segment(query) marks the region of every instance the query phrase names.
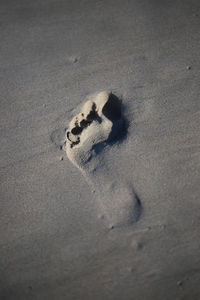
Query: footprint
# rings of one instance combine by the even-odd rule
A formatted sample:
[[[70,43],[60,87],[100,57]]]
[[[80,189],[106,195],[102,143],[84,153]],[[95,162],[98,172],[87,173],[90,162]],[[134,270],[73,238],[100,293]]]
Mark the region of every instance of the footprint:
[[[117,140],[121,139],[126,132],[126,122],[122,115],[121,109],[122,103],[115,95],[106,91],[101,92],[91,95],[83,106],[81,112],[72,119],[66,132],[66,152],[69,159],[82,173],[92,189],[95,192],[96,202],[100,210],[100,216],[110,228],[131,224],[139,220],[141,213],[141,203],[131,186],[121,180],[113,180],[112,173],[101,160],[100,153],[108,144],[111,152],[112,150],[112,144]],[[98,172],[94,171],[98,169]]]

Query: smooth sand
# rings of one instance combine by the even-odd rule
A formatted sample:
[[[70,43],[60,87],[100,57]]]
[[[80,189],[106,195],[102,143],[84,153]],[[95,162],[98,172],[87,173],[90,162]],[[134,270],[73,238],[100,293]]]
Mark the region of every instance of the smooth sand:
[[[1,97],[0,106],[1,139],[0,236],[0,299],[9,300],[88,300],[192,300],[200,300],[200,264],[199,241],[200,194],[199,190],[200,174],[199,130],[200,124],[199,54],[200,50],[200,5],[198,0],[168,1],[113,1],[75,1],[52,0],[20,1],[2,0],[0,26],[1,37],[0,54],[1,79],[0,84]],[[126,184],[128,188],[120,190],[126,200],[130,195],[129,191],[133,187],[142,204],[142,211],[138,221],[127,227],[117,228],[105,225],[102,210],[97,206],[96,196],[79,171],[68,159],[64,150],[65,130],[72,119],[79,112],[85,96],[103,90],[110,90],[123,100],[123,113],[128,123],[127,136],[119,142],[107,146],[98,155],[98,169],[93,166],[94,180],[98,185],[102,197],[108,197],[103,188],[109,182],[107,190]],[[123,198],[118,193],[113,197]]]

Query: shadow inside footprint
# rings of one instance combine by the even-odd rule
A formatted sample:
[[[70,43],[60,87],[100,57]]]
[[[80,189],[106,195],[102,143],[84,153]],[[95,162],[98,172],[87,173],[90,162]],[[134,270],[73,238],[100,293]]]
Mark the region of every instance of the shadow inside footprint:
[[[121,101],[118,97],[111,93],[110,93],[108,101],[107,101],[102,110],[103,114],[110,120],[113,122],[114,122],[121,119],[121,105],[122,107]]]
[[[102,112],[106,118],[110,120],[112,123],[112,128],[107,141],[106,141],[107,144],[112,145],[117,142],[122,142],[126,137],[127,136],[128,122],[122,114],[122,100],[120,99],[115,95],[111,93],[110,94],[108,100],[104,106],[102,110]],[[105,143],[105,142],[101,142],[99,143],[94,145],[92,148],[96,153],[97,154],[103,150]]]

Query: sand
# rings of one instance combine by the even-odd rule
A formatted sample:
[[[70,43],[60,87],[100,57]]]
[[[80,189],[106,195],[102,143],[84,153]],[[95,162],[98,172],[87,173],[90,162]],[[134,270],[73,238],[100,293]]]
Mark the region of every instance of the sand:
[[[105,91],[100,92],[89,96],[89,97],[83,106],[80,113],[73,118],[69,125],[69,127],[66,131],[66,142],[65,140],[66,153],[69,159],[80,171],[90,186],[92,191],[95,195],[98,206],[97,210],[100,217],[109,228],[113,229],[118,227],[121,228],[125,226],[132,225],[139,220],[141,213],[141,202],[138,196],[133,192],[134,188],[119,178],[113,179],[113,171],[110,172],[104,157],[101,155],[103,150],[112,152],[114,143],[118,142],[127,135],[127,123],[122,114],[122,101],[115,95],[111,92]],[[102,165],[102,160],[105,163]]]
[[[0,299],[11,300],[47,299],[70,300],[123,300],[179,300],[200,300],[200,230],[199,226],[200,208],[200,150],[200,103],[199,99],[200,5],[198,0],[150,1],[146,0],[138,1],[91,1],[37,0],[32,2],[3,0],[1,4],[0,88],[1,94],[0,108],[1,140],[0,167],[0,271]],[[126,134],[112,142],[103,144],[91,159],[85,176],[68,158],[65,150],[66,132],[72,119],[81,111],[86,98],[101,91],[110,91],[122,101],[122,114],[126,121]],[[126,222],[118,226],[117,221],[123,203],[133,199],[140,202],[139,213],[133,216],[135,222]]]

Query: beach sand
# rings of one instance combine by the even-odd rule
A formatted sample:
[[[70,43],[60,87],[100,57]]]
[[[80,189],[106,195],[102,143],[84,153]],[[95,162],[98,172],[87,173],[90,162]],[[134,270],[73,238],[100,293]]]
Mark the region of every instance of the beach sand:
[[[0,123],[1,127],[0,180],[0,300],[7,300],[147,300],[200,300],[200,187],[200,72],[199,54],[200,50],[200,4],[198,0],[139,1],[117,0],[85,0],[81,1],[47,0],[25,1],[2,0],[0,24],[1,39],[0,52]],[[122,111],[127,128],[123,136],[109,143],[104,136],[102,147],[92,154],[89,167],[82,172],[66,155],[66,131],[73,117],[80,113],[87,98],[102,91],[111,91],[122,103]],[[133,200],[140,207],[130,223],[130,216],[121,218],[121,207],[125,207],[125,212],[135,211],[135,204],[129,209],[123,204]]]

